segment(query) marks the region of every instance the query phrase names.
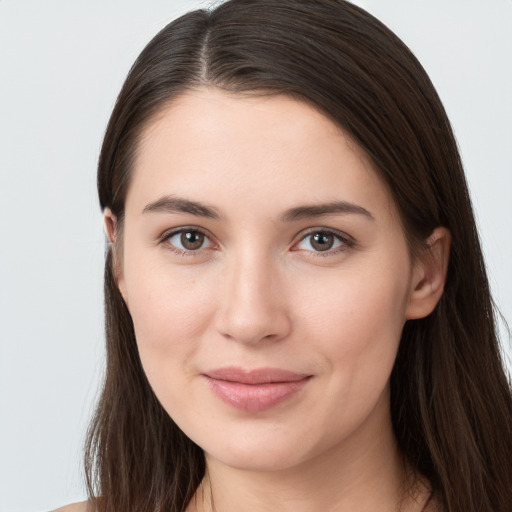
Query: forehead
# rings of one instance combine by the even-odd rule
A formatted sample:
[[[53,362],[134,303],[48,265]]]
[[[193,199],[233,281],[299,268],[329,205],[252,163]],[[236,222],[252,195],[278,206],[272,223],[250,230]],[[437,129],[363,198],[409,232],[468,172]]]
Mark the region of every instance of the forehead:
[[[232,94],[209,88],[203,88],[187,92],[172,100],[153,117],[143,130],[136,157],[133,175],[127,202],[137,201],[139,208],[146,201],[155,200],[157,195],[173,194],[211,202],[215,199],[228,205],[236,198],[242,198],[249,205],[267,205],[269,212],[278,207],[291,207],[293,202],[305,203],[317,200],[350,200],[372,204],[381,203],[379,207],[390,208],[390,195],[363,150],[355,143],[329,118],[305,103],[284,95],[265,96]]]

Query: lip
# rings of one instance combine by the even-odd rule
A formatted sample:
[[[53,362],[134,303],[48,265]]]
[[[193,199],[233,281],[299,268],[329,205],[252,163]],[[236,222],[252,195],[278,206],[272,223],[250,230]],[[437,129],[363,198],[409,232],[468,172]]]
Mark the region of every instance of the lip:
[[[248,370],[232,367],[210,370],[203,374],[212,392],[224,402],[236,408],[250,412],[260,412],[275,406],[289,399],[297,393],[305,386],[312,376],[305,374],[301,374],[277,368],[263,368]]]

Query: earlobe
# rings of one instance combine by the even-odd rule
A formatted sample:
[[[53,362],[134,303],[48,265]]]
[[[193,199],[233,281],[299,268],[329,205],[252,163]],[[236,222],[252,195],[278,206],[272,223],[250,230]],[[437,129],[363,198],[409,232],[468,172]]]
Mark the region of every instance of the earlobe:
[[[451,235],[448,229],[444,227],[437,227],[427,241],[427,249],[421,260],[417,262],[413,270],[413,278],[411,284],[411,290],[406,315],[406,319],[414,319],[423,318],[427,316],[432,312],[439,301],[443,293],[446,280],[449,259],[451,239]]]

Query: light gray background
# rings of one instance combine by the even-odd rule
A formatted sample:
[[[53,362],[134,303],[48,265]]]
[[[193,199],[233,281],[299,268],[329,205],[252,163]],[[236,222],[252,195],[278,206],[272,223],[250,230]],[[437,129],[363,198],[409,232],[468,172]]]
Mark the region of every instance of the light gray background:
[[[103,350],[102,299],[103,227],[95,193],[95,167],[102,136],[114,101],[129,66],[152,35],[178,14],[211,2],[186,0],[0,0],[0,512],[42,511],[86,497],[81,483],[80,454],[82,440],[101,374]],[[423,63],[437,87],[454,126],[468,174],[495,296],[508,322],[512,324],[512,199],[512,0],[360,0],[362,4],[401,36]]]

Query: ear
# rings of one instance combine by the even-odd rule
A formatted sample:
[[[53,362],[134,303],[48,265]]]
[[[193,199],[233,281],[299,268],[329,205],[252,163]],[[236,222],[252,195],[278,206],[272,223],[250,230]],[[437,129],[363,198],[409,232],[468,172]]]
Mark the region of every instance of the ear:
[[[123,267],[121,259],[122,250],[119,244],[122,243],[119,239],[118,226],[116,217],[109,208],[104,208],[104,226],[107,237],[111,245],[113,270],[117,285],[126,304],[126,291],[124,277]]]
[[[426,251],[416,263],[413,268],[411,286],[411,291],[406,312],[406,319],[412,319],[424,318],[429,315],[434,309],[441,297],[443,292],[446,280],[449,258],[451,239],[451,235],[448,229],[443,227],[437,227],[427,241],[427,247]]]
[[[115,243],[115,239],[117,223],[117,219],[116,217],[109,208],[105,208],[103,214],[104,212],[104,224],[105,232],[111,245]]]

